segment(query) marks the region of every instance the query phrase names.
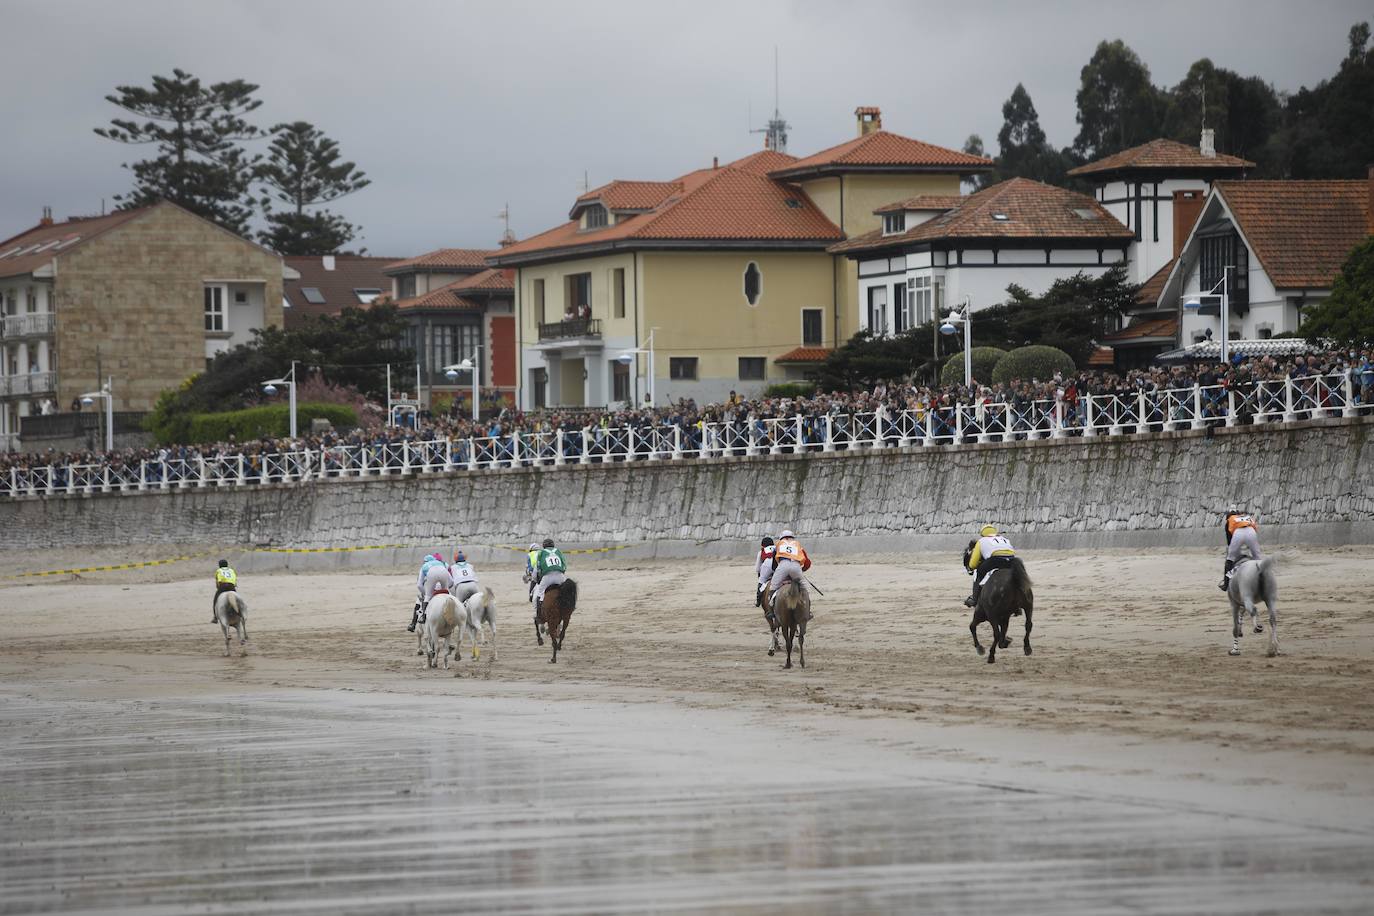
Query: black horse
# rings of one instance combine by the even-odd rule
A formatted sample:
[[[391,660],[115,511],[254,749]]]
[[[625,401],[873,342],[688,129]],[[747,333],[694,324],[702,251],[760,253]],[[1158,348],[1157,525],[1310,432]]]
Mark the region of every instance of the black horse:
[[[977,635],[977,624],[987,621],[993,629],[993,639],[987,654],[988,663],[994,663],[997,648],[1008,648],[1010,644],[1008,633],[1010,617],[1021,612],[1025,617],[1024,651],[1026,655],[1032,654],[1030,635],[1032,628],[1033,600],[1032,584],[1024,565],[1020,558],[1012,557],[1007,568],[993,571],[988,581],[982,586],[969,628],[978,655],[985,654]],[[970,543],[964,554],[965,567],[970,558],[974,542]]]

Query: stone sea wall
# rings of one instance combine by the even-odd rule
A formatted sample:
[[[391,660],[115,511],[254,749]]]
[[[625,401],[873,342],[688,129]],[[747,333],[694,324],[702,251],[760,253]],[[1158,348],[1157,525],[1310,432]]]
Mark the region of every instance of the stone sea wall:
[[[191,490],[0,502],[0,548],[67,548],[83,545],[144,544],[334,547],[386,544],[445,545],[520,545],[549,534],[567,545],[632,544],[626,556],[738,553],[761,535],[789,527],[834,553],[958,547],[980,523],[995,522],[1029,547],[1211,546],[1221,543],[1219,515],[1232,500],[1259,514],[1267,543],[1374,543],[1374,417],[1269,427],[951,447],[888,449],[864,452],[515,469],[217,490]]]

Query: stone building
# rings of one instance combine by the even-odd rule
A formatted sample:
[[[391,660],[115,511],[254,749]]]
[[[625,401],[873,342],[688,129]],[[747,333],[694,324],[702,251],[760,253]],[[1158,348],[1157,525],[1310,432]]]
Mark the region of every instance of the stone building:
[[[144,208],[55,223],[47,212],[37,226],[0,243],[0,448],[20,448],[20,421],[27,416],[61,411],[112,376],[116,411],[147,411],[161,393],[203,369],[215,354],[251,339],[252,329],[282,324],[283,258],[173,204],[164,202]]]

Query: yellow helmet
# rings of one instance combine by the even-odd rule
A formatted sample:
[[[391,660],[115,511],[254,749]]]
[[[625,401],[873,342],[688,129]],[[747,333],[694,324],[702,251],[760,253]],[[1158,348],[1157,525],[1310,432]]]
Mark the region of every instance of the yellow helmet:
[[[979,532],[979,535],[983,537],[989,537],[998,535],[998,529],[993,525],[989,524],[982,527]]]

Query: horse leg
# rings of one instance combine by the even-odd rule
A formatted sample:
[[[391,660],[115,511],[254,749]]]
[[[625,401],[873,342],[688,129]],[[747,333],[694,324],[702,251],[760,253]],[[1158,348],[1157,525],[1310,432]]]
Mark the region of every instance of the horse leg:
[[[999,628],[996,615],[988,616],[988,621],[992,627],[993,631],[993,637],[988,649],[987,663],[991,664],[995,662],[995,654],[998,647],[1002,645],[1004,637],[1004,632]]]
[[[492,661],[496,662],[498,658],[497,641],[496,629],[494,620],[488,620],[491,630]]]
[[[783,630],[786,650],[786,660],[783,669],[790,669],[792,665],[791,657],[795,630],[795,626],[790,622],[783,626]]]
[[[799,664],[801,668],[805,668],[804,651],[804,645],[805,633],[803,628],[799,633],[797,638],[798,642],[799,660]]]
[[[542,615],[542,609],[539,604],[536,604],[535,612],[534,625],[538,646],[543,646],[544,642],[540,627],[540,619]]]
[[[1270,629],[1269,636],[1269,643],[1267,653],[1268,657],[1276,657],[1279,653],[1279,644],[1277,630],[1277,618],[1276,601],[1266,597],[1266,604],[1268,609]]]
[[[1242,636],[1242,627],[1241,622],[1243,615],[1243,607],[1233,598],[1230,599],[1233,621],[1233,644],[1228,654],[1232,656],[1240,656],[1240,640]]]
[[[976,651],[981,657],[984,653],[984,649],[978,638],[977,631],[977,626],[981,621],[986,619],[980,610],[975,609],[969,628]]]
[[[231,639],[227,625],[221,618],[220,623],[225,644],[224,649],[224,656],[228,658],[231,654],[230,646]]]
[[[1028,656],[1032,654],[1032,649],[1030,641],[1030,635],[1032,628],[1032,620],[1033,600],[1027,599],[1023,608],[1024,620],[1024,635],[1023,642],[1024,654]]]

